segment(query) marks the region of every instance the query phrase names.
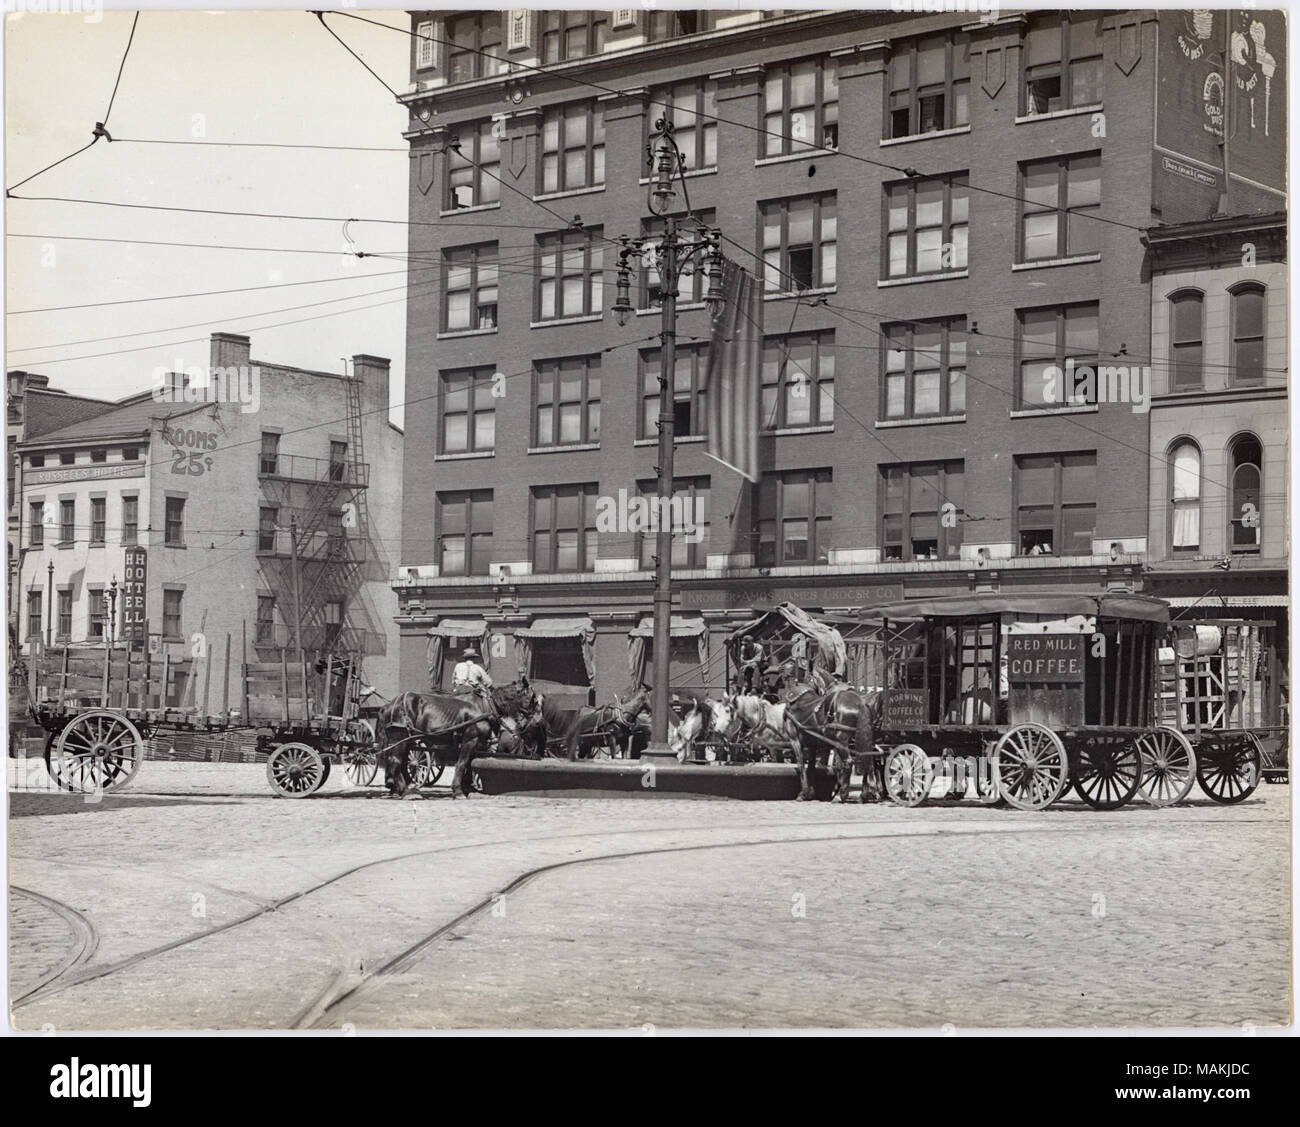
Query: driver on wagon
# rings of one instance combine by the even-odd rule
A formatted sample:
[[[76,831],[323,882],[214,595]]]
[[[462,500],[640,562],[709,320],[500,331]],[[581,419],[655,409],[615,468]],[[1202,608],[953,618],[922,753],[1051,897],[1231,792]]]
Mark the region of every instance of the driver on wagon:
[[[453,672],[452,691],[456,695],[470,694],[480,699],[490,708],[490,691],[494,686],[490,676],[478,661],[478,653],[472,646],[463,651],[462,659],[455,665]]]

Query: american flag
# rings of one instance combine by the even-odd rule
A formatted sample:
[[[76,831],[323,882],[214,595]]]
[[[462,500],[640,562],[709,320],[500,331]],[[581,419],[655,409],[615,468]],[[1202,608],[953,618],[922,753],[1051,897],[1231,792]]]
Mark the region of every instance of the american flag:
[[[724,260],[723,271],[724,302],[713,318],[707,369],[708,403],[708,455],[752,482],[759,481],[758,452],[762,356],[761,335],[762,294],[757,279],[731,260]]]

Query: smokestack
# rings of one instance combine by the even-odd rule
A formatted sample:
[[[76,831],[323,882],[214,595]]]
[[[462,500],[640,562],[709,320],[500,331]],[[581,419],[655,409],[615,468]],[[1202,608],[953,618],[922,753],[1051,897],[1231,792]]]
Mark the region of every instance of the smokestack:
[[[389,397],[390,359],[364,354],[357,354],[352,357],[353,377],[363,382],[363,402],[368,409],[379,412],[381,420],[387,418]]]

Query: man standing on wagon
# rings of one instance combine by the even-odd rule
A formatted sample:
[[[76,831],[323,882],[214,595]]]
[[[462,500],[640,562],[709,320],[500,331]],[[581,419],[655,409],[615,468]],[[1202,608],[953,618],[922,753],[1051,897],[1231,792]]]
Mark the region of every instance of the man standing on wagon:
[[[461,660],[456,664],[453,671],[452,692],[456,695],[472,695],[481,701],[488,712],[493,712],[490,690],[494,687],[493,680],[478,661],[477,649],[470,647],[463,652]]]

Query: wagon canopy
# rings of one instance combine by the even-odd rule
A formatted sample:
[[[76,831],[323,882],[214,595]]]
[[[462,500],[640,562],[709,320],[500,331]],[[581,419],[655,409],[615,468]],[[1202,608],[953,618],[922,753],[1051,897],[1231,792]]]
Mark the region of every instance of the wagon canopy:
[[[746,636],[767,636],[787,632],[790,627],[817,642],[820,661],[837,676],[843,676],[847,665],[847,653],[843,638],[838,630],[814,619],[798,606],[790,603],[782,603],[736,631],[728,637],[728,645],[734,647]]]
[[[980,594],[912,600],[881,606],[859,608],[856,613],[864,619],[891,620],[919,619],[925,617],[974,617],[998,615],[1052,615],[1064,618],[1079,615],[1161,623],[1169,622],[1169,605],[1164,601],[1153,597],[1126,593],[1090,594],[1061,592],[1032,594]]]

